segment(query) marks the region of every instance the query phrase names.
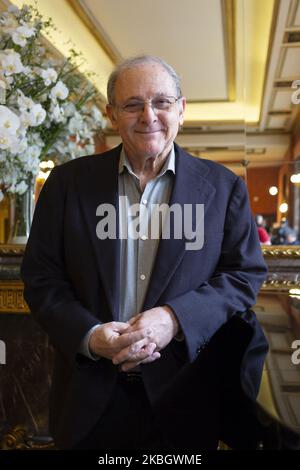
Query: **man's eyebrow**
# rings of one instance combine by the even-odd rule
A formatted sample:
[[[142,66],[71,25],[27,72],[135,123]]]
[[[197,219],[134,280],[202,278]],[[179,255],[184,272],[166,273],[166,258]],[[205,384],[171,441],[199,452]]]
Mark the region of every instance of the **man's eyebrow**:
[[[132,100],[142,100],[144,99],[140,96],[131,96],[125,100],[126,102]]]
[[[131,100],[139,100],[144,101],[144,98],[139,95],[135,95],[137,96],[132,96],[126,99],[125,102],[127,102]],[[170,96],[172,95],[168,94],[165,93],[160,92],[153,95],[152,99],[154,98],[158,98],[164,96]]]

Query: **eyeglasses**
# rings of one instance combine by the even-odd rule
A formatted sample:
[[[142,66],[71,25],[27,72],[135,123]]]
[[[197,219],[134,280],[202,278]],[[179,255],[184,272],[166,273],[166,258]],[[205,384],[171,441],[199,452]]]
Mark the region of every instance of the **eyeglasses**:
[[[172,107],[175,103],[182,99],[181,97],[177,98],[172,96],[159,96],[149,100],[143,100],[133,99],[129,101],[122,105],[117,105],[116,107],[125,113],[136,114],[144,111],[145,104],[148,103],[152,107],[153,111],[160,111],[169,112]]]

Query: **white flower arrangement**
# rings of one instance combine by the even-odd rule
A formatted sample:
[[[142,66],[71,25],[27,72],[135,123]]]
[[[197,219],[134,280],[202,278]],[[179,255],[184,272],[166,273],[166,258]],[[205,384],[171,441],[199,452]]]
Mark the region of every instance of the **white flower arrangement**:
[[[57,164],[80,156],[94,153],[94,135],[105,127],[106,122],[95,102],[99,97],[95,89],[88,80],[78,73],[73,60],[79,57],[73,50],[70,57],[61,61],[51,59],[42,43],[42,32],[53,27],[51,20],[44,21],[36,9],[26,5],[19,9],[13,5],[0,16],[0,201],[4,194],[24,194],[32,180],[39,173],[39,165],[42,160],[52,158]]]

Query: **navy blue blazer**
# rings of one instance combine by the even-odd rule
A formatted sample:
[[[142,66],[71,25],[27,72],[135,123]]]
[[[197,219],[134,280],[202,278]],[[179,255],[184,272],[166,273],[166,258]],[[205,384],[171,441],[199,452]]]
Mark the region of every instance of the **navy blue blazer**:
[[[102,203],[114,204],[118,212],[118,167],[121,145],[112,150],[100,155],[83,157],[54,168],[41,191],[36,207],[30,235],[26,248],[21,271],[25,287],[24,295],[32,313],[48,334],[56,350],[50,402],[50,428],[60,447],[68,447],[78,441],[94,426],[106,407],[117,376],[117,368],[108,360],[93,361],[77,353],[80,343],[89,329],[98,323],[118,320],[119,290],[119,241],[114,239],[98,240],[95,228],[99,220],[95,209]],[[247,341],[241,372],[241,381],[246,393],[253,397],[257,395],[266,348],[265,340],[254,313],[248,310],[256,302],[256,296],[266,275],[266,268],[260,248],[256,227],[250,212],[247,189],[242,179],[218,163],[192,157],[175,144],[176,172],[170,204],[204,204],[205,212],[204,222],[205,236],[203,249],[194,251],[185,249],[186,239],[161,239],[143,310],[162,305],[168,304],[176,314],[185,337],[183,342],[172,340],[162,353],[159,360],[142,366],[143,379],[151,401],[155,404],[167,389],[170,382],[183,367],[194,362],[202,353],[216,332],[234,316],[238,315],[251,329],[251,340]]]

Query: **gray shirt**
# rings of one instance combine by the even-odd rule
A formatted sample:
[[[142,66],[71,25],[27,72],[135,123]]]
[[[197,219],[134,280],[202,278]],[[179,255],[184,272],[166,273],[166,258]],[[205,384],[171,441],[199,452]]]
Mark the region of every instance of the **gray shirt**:
[[[148,182],[143,192],[141,191],[139,178],[134,172],[123,149],[121,153],[119,167],[119,224],[122,237],[120,241],[120,293],[119,320],[125,322],[135,315],[141,312],[149,284],[158,248],[164,217],[158,217],[158,204],[168,204],[170,199],[175,171],[175,153],[173,148],[158,175]]]

